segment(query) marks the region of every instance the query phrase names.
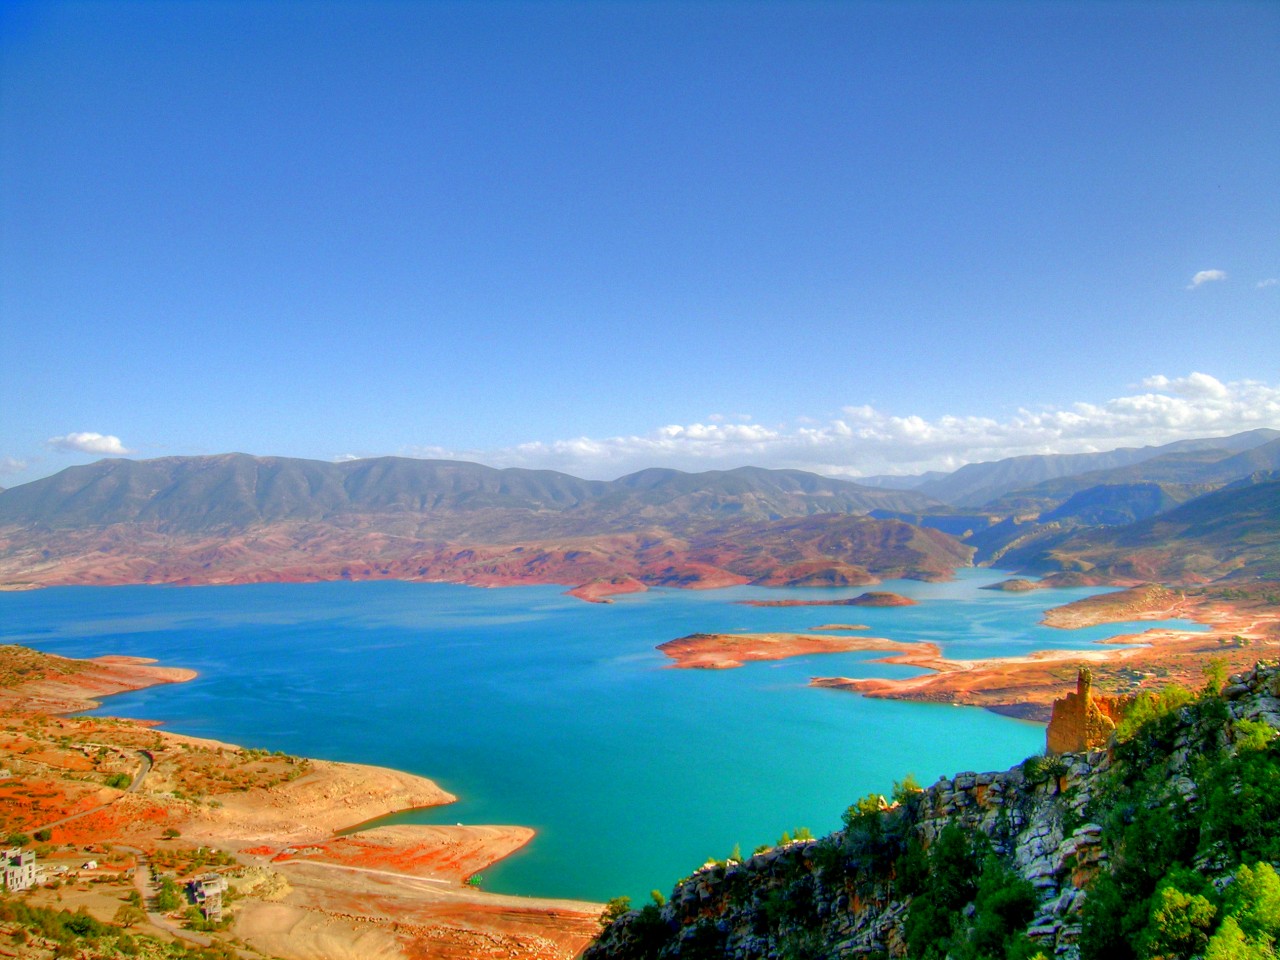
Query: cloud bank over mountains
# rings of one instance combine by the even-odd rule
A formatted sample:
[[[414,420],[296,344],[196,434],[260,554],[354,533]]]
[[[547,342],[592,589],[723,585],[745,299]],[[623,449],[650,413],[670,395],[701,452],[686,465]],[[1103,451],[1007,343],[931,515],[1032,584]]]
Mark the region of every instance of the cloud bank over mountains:
[[[1064,408],[1019,411],[1005,419],[950,414],[931,420],[916,415],[896,416],[868,406],[848,406],[826,422],[802,419],[790,424],[764,425],[742,417],[709,416],[705,422],[667,425],[642,435],[536,441],[498,450],[454,450],[438,447],[411,447],[400,452],[408,456],[474,460],[494,466],[554,469],[589,478],[610,479],[645,467],[660,466],[696,471],[751,465],[798,469],[851,478],[880,474],[913,474],[931,470],[951,471],[967,463],[1031,454],[1094,452],[1125,446],[1157,445],[1186,438],[1226,435],[1261,427],[1280,428],[1280,387],[1247,380],[1225,383],[1207,374],[1195,373],[1177,379],[1159,375],[1147,378],[1129,394],[1100,402],[1078,402]]]
[[[1107,451],[1118,447],[1158,445],[1181,439],[1228,435],[1261,427],[1280,429],[1280,386],[1249,380],[1226,382],[1199,371],[1183,377],[1149,376],[1123,395],[1099,402],[1079,401],[1063,407],[1023,408],[1003,418],[957,414],[929,417],[893,414],[868,405],[847,406],[823,420],[800,415],[785,423],[762,423],[745,413],[710,414],[698,422],[660,426],[644,434],[535,440],[503,448],[419,446],[342,453],[331,458],[338,461],[390,454],[413,457],[470,460],[497,467],[551,469],[590,479],[611,479],[649,467],[668,467],[694,472],[748,465],[797,469],[851,479],[882,474],[910,475],[1021,455]],[[97,457],[137,455],[115,435],[92,432],[72,432],[45,440],[46,447],[61,454]],[[12,482],[26,482],[42,458],[0,456],[0,473]],[[310,451],[262,450],[263,455],[318,456]],[[165,447],[162,455],[181,455],[187,451]]]

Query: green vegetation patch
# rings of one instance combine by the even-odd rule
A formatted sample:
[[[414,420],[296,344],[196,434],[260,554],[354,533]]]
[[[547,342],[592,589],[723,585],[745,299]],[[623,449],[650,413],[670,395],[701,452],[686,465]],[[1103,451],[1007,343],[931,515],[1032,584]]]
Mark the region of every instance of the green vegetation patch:
[[[1082,958],[1114,958],[1269,957],[1280,928],[1280,882],[1267,861],[1280,861],[1280,747],[1269,724],[1251,720],[1231,721],[1225,701],[1212,694],[1165,710],[1185,697],[1176,691],[1171,698],[1149,700],[1154,714],[1116,746],[1116,761],[1091,812],[1104,824],[1103,843],[1110,857],[1110,870],[1100,873],[1089,888],[1080,943]],[[1276,922],[1253,917],[1271,917],[1273,888]]]

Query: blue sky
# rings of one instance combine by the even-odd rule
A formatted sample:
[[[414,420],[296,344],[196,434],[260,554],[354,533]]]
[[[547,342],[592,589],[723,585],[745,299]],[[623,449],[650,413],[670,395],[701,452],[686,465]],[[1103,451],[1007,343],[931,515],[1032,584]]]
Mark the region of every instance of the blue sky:
[[[849,475],[922,470],[1028,452],[1093,449],[1280,424],[1280,5],[1272,3],[42,3],[0,3],[0,485],[14,485],[105,454],[147,457],[239,451],[323,459],[387,454],[453,456],[609,478],[650,464],[699,469],[754,463]]]

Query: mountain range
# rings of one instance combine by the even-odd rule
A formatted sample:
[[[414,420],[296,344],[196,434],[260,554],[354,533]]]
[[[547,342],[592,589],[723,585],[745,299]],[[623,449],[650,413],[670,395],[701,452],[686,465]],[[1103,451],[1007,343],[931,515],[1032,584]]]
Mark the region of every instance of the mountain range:
[[[958,507],[981,507],[1013,491],[1031,488],[1045,481],[1113,470],[1168,456],[1205,454],[1205,460],[1224,459],[1280,439],[1280,430],[1260,428],[1227,437],[1184,440],[1164,445],[1138,448],[1120,448],[1107,452],[1068,454],[1029,455],[966,465],[949,474],[930,477],[909,489]]]
[[[937,506],[936,501],[911,492],[881,490],[805,472],[748,467],[697,474],[665,469],[647,469],[612,481],[591,481],[548,470],[497,469],[470,462],[387,457],[341,463],[229,454],[205,457],[174,457],[143,461],[106,459],[8,490],[0,496],[0,523],[59,529],[116,524],[147,524],[165,532],[184,533],[240,529],[253,524],[292,521],[330,521],[372,515],[411,519],[445,537],[461,532],[503,542],[533,533],[567,534],[636,528],[655,522],[697,527],[708,521],[763,520],[823,513],[860,514],[876,508],[906,510]]]
[[[872,509],[925,509],[942,505],[914,493],[876,489],[798,471],[745,468],[696,474],[651,468],[611,482],[584,480],[557,472],[492,468],[468,462],[383,458],[341,463],[231,455],[134,461],[113,458],[70,470],[0,493],[0,581],[16,584],[150,582],[196,583],[391,577],[496,584],[527,582],[592,584],[592,597],[651,585],[718,586],[750,582],[835,585],[873,583],[883,575],[943,579],[971,558],[972,550],[939,532],[864,516]]]
[[[587,480],[548,470],[498,469],[467,462],[387,457],[338,463],[240,454],[146,460],[106,459],[0,492],[0,585],[31,586],[65,583],[203,583],[386,577],[494,584],[533,582],[575,584],[589,600],[653,585],[708,587],[745,583],[777,585],[859,585],[890,577],[947,578],[955,568],[976,562],[1042,574],[1070,574],[1098,582],[1187,581],[1280,576],[1280,431],[1261,429],[1235,435],[1099,453],[1018,457],[921,477],[911,490],[876,477],[874,486],[797,471],[750,467],[699,473],[649,468],[612,481]]]

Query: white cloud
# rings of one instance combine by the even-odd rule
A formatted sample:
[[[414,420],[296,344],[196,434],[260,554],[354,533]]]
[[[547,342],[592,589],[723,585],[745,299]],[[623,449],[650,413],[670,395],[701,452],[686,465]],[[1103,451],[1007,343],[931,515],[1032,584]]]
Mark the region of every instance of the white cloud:
[[[1268,278],[1258,282],[1255,287],[1258,289],[1262,289],[1280,285],[1280,278]]]
[[[28,465],[27,461],[17,459],[10,457],[0,457],[0,475],[16,474],[20,473],[26,469]]]
[[[1223,382],[1207,374],[1195,372],[1183,377],[1152,376],[1143,381],[1137,391],[1099,402],[1080,401],[1063,408],[1023,409],[1003,419],[955,414],[929,419],[916,415],[894,415],[866,405],[844,407],[836,417],[817,422],[799,418],[792,424],[695,423],[667,425],[641,435],[535,441],[500,450],[452,450],[420,447],[402,451],[405,455],[473,460],[492,465],[547,468],[593,478],[611,478],[646,467],[665,466],[694,471],[750,465],[804,469],[823,474],[853,477],[884,473],[912,474],[930,470],[952,470],[967,463],[1031,454],[1097,452],[1124,446],[1158,445],[1180,439],[1226,435],[1260,427],[1280,428],[1280,387],[1254,381]]]
[[[1189,290],[1197,288],[1207,282],[1223,281],[1227,279],[1227,272],[1217,269],[1198,271],[1192,278],[1190,283],[1187,288]]]
[[[119,438],[113,435],[105,435],[94,432],[74,432],[63,436],[53,437],[45,441],[47,445],[58,450],[114,456],[129,454],[133,452],[125,447]]]
[[[1229,388],[1214,377],[1202,373],[1194,372],[1188,376],[1174,380],[1161,375],[1150,377],[1142,381],[1142,386],[1150,390],[1158,390],[1184,397],[1222,399],[1227,398],[1230,393]]]

